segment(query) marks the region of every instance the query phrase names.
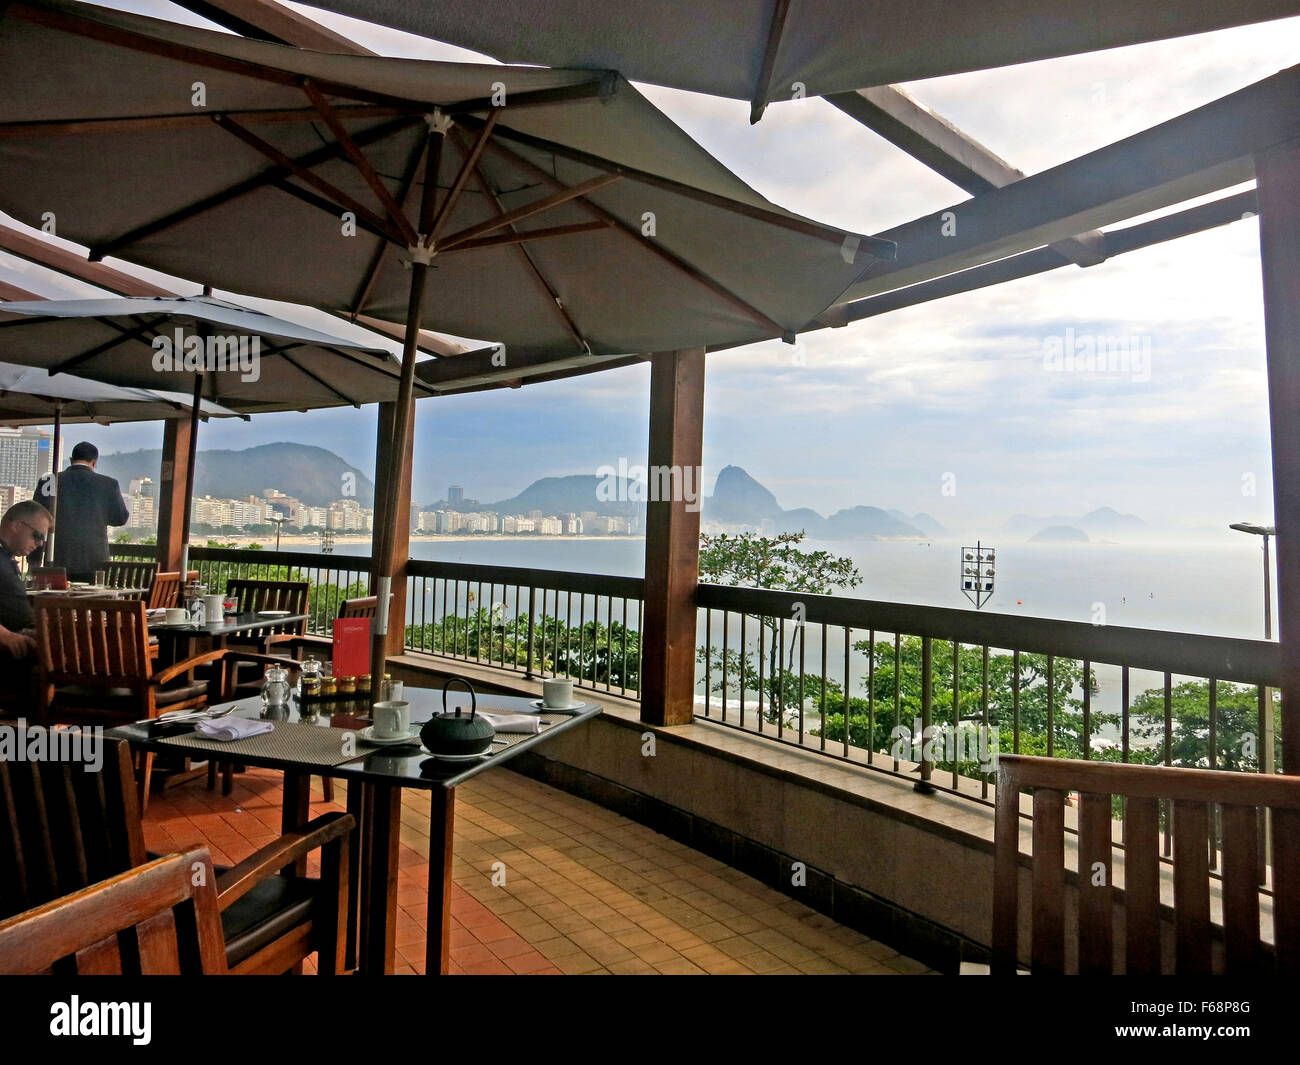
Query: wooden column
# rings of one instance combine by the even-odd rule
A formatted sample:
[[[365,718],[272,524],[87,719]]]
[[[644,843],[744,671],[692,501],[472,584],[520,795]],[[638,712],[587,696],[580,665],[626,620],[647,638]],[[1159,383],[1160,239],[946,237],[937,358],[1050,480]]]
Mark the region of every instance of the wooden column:
[[[191,425],[188,419],[173,418],[165,422],[157,506],[157,524],[158,560],[160,572],[174,572],[179,570],[185,540],[186,512],[191,491],[188,481],[188,460],[191,436]]]
[[[397,505],[392,548],[388,558],[383,560],[385,572],[393,574],[390,625],[386,649],[388,655],[402,654],[404,642],[404,629],[407,606],[407,584],[405,576],[405,565],[410,553],[410,505],[412,490],[413,440],[414,418],[409,421],[404,456],[401,462],[401,480],[394,490],[389,487],[390,472],[397,464],[393,462],[393,447],[395,439],[397,415],[396,402],[379,403],[374,513],[372,550],[381,550],[378,533],[390,505]],[[376,594],[375,580],[372,573],[371,594]]]
[[[648,461],[652,486],[657,483],[655,468],[690,469],[697,502],[689,511],[683,498],[647,502],[645,553],[645,600],[642,637],[641,720],[649,724],[672,725],[689,723],[693,719],[699,539],[699,470],[702,453],[705,354],[703,348],[653,354],[652,363]]]
[[[1300,140],[1292,140],[1256,154],[1265,317],[1278,581],[1278,631],[1281,648],[1282,766],[1284,773],[1300,776]]]

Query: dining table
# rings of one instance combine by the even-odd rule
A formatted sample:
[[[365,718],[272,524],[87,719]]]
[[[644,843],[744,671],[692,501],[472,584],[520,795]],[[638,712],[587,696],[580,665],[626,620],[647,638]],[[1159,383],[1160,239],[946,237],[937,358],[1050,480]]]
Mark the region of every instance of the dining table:
[[[362,975],[391,974],[395,969],[399,840],[403,791],[411,789],[430,793],[426,975],[446,975],[449,970],[453,840],[456,787],[571,729],[583,725],[603,711],[597,703],[585,702],[557,711],[524,697],[470,693],[406,686],[402,697],[410,706],[411,734],[379,742],[368,739],[371,719],[367,700],[306,702],[294,697],[286,707],[264,708],[260,699],[243,699],[210,708],[207,714],[271,720],[273,731],[232,742],[205,738],[193,731],[194,720],[120,726],[106,733],[145,751],[182,754],[190,758],[224,757],[248,765],[280,770],[284,775],[281,823],[284,833],[304,826],[310,818],[310,777],[317,774],[347,783],[347,808],[357,819],[357,837],[351,849],[347,960]],[[497,732],[490,749],[482,754],[453,758],[431,754],[418,739],[421,725],[438,713],[459,711],[537,719],[538,732]]]
[[[149,634],[159,639],[159,666],[165,666],[208,650],[218,650],[225,646],[231,636],[272,628],[281,629],[285,626],[307,620],[307,613],[265,612],[245,612],[225,615],[219,620],[170,624],[165,621],[163,613],[156,613],[148,619]]]

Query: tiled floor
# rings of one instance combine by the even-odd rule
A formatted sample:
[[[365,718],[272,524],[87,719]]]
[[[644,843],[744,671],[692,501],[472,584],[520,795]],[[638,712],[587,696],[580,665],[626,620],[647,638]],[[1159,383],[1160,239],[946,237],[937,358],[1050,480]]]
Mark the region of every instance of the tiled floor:
[[[458,789],[451,941],[452,972],[459,974],[908,974],[929,972],[925,966],[828,918],[717,861],[594,804],[507,771],[483,775]],[[271,771],[251,770],[237,776],[233,794],[227,799],[195,782],[152,798],[145,820],[146,843],[152,851],[167,851],[205,839],[216,863],[234,864],[279,834],[280,776]],[[397,928],[398,973],[423,972],[428,842],[428,796],[407,790],[403,800]],[[316,779],[312,810],[314,815],[342,807],[322,802]]]

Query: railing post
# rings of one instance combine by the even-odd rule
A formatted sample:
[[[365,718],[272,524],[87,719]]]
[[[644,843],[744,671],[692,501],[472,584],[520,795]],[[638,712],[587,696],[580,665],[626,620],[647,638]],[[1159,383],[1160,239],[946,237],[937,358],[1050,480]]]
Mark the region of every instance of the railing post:
[[[696,630],[697,624],[696,591],[698,584],[700,467],[702,451],[705,354],[703,348],[657,353],[652,356],[648,465],[652,491],[646,508],[644,649],[641,682],[641,721],[650,725],[690,724],[694,715]],[[671,486],[670,499],[662,499],[664,485]],[[684,489],[689,485],[695,498],[688,501]]]
[[[534,659],[535,604],[535,597],[536,587],[530,584],[529,589],[526,653],[525,678],[532,679],[534,675],[533,669]]]
[[[922,637],[921,718],[921,744],[920,779],[915,783],[914,790],[924,794],[930,794],[935,790],[931,782],[933,767],[932,704],[932,642],[930,637]]]

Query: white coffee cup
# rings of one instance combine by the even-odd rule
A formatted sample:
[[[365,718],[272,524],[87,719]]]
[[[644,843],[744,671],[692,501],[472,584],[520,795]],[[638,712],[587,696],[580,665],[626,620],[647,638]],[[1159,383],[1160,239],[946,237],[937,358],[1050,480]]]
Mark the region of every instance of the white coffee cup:
[[[183,608],[167,608],[165,615],[165,623],[169,625],[183,624],[189,622],[190,618],[189,611]]]
[[[223,607],[225,596],[220,594],[203,595],[204,617],[206,623],[211,624],[220,623],[223,619]]]
[[[377,739],[385,739],[408,736],[410,732],[410,702],[393,700],[374,703],[372,714],[372,735]]]
[[[573,681],[569,679],[554,678],[543,681],[543,705],[549,708],[566,709],[572,706],[574,702],[573,693]]]

